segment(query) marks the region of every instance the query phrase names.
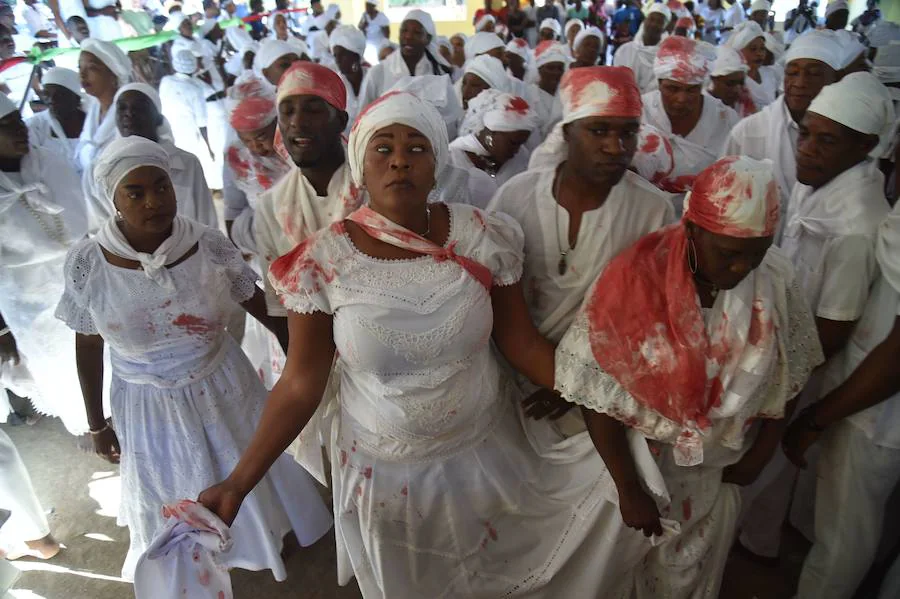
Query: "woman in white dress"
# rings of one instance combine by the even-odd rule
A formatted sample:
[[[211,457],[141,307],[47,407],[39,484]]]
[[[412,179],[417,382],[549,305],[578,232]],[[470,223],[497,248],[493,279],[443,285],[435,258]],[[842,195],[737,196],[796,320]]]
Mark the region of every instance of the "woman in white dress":
[[[81,404],[71,332],[53,317],[55,306],[63,292],[63,266],[67,250],[87,234],[86,207],[77,175],[68,161],[42,148],[29,147],[28,131],[14,103],[0,93],[0,321],[0,360],[20,360],[26,364],[34,379],[38,392],[30,397],[38,412],[60,417],[70,433],[80,435],[87,432],[88,426]]]
[[[736,27],[726,44],[741,53],[749,66],[749,70],[746,76],[745,85],[757,110],[761,110],[776,100],[778,88],[778,79],[774,67],[764,65],[767,58],[766,39],[764,31],[755,21],[746,21]]]
[[[567,561],[600,554],[602,549],[625,552],[603,528],[611,518],[601,516],[602,482],[568,467],[542,462],[528,444],[491,347],[491,335],[508,360],[539,384],[552,384],[552,348],[531,325],[518,280],[522,272],[522,231],[511,218],[460,204],[428,204],[427,197],[448,157],[446,130],[442,118],[429,103],[401,91],[384,97],[364,111],[350,137],[348,155],[355,182],[367,186],[370,203],[344,220],[318,232],[274,263],[269,275],[288,309],[292,340],[285,372],[271,394],[258,432],[238,466],[226,480],[202,493],[198,499],[228,522],[234,518],[251,489],[304,426],[321,429],[330,451],[340,584],[347,584],[354,574],[365,598],[597,597],[608,553],[585,567],[563,569]],[[319,405],[337,355],[334,382],[340,386],[336,405]],[[317,444],[305,461],[322,456]]]
[[[450,164],[468,172],[469,199],[471,204],[484,210],[498,188],[515,175],[527,170],[530,154],[525,145],[533,131],[538,127],[539,121],[535,112],[524,99],[493,89],[483,91],[470,102],[457,139],[450,144]]]
[[[122,571],[123,578],[132,579],[136,563],[162,522],[161,507],[195,495],[231,470],[250,439],[265,401],[265,390],[249,362],[224,328],[235,301],[275,330],[284,344],[287,334],[266,317],[263,291],[255,285],[257,277],[231,242],[219,232],[177,215],[175,194],[168,170],[169,156],[156,142],[134,136],[115,140],[100,157],[95,174],[109,196],[113,197],[118,216],[111,218],[97,236],[72,247],[65,264],[65,290],[56,315],[75,330],[79,372],[96,451],[111,461],[120,461],[122,497],[118,523],[129,527],[131,542]],[[231,529],[235,544],[222,565],[257,570],[270,568],[278,581],[287,576],[280,555],[283,536],[293,529],[302,545],[313,543],[331,528],[331,518],[308,475],[287,458],[279,459],[267,478],[248,499],[247,510]],[[112,361],[111,424],[104,421],[101,405],[102,353],[108,342]]]
[[[823,359],[813,319],[788,261],[771,245],[779,217],[779,195],[770,162],[728,156],[705,169],[695,180],[682,221],[645,236],[607,265],[556,351],[556,387],[567,400],[581,405],[592,439],[616,483],[624,524],[651,534],[660,532],[663,518],[676,521],[681,533],[653,548],[605,599],[716,599],[740,512],[740,486],[751,484],[778,449],[783,428],[810,373]],[[647,440],[671,498],[671,506],[661,511],[639,482],[626,435],[636,431]]]
[[[340,75],[346,89],[346,111],[348,115],[348,123],[344,134],[348,134],[361,108],[360,99],[364,79],[370,68],[362,63],[366,47],[366,39],[364,34],[356,28],[348,25],[343,25],[335,28],[330,37],[330,48],[335,60],[334,70]]]

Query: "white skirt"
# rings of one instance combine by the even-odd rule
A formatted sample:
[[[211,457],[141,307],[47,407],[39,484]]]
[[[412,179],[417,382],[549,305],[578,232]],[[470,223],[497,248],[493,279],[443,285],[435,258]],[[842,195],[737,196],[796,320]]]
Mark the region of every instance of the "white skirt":
[[[137,561],[162,523],[161,506],[185,499],[196,499],[200,492],[228,476],[249,444],[259,422],[267,393],[249,362],[233,340],[228,336],[222,362],[213,373],[188,385],[173,389],[162,389],[152,385],[130,383],[113,374],[111,398],[113,423],[121,445],[121,484],[122,494],[118,524],[130,527],[131,543],[122,572],[123,578],[132,579]],[[234,546],[222,559],[223,566],[255,570],[270,569],[278,582],[287,578],[280,554],[283,536],[293,529],[301,545],[310,545],[331,530],[332,519],[310,476],[287,456],[282,456],[255,489],[247,496],[231,529]]]

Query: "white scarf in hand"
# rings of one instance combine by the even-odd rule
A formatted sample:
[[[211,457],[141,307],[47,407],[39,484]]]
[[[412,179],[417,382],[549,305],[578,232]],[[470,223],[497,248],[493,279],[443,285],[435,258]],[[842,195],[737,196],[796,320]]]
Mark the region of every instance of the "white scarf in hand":
[[[171,235],[151,254],[135,251],[125,237],[114,218],[109,219],[97,235],[97,240],[104,249],[121,258],[139,262],[148,278],[167,290],[174,291],[174,283],[166,266],[181,259],[198,241],[207,227],[186,217],[176,216],[174,221]]]

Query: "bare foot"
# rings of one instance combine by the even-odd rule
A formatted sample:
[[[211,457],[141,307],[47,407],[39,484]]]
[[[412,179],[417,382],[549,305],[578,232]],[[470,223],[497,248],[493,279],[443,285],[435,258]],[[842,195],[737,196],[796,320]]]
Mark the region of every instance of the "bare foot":
[[[44,560],[48,560],[56,556],[61,551],[61,546],[51,534],[40,539],[26,542],[21,546],[11,550],[3,556],[0,549],[0,556],[10,561],[28,557]]]

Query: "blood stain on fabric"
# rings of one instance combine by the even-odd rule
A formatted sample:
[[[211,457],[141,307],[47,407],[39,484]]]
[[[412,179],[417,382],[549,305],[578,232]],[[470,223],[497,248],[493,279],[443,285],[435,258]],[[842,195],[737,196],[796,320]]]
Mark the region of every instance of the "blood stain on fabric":
[[[184,328],[189,334],[196,335],[201,335],[211,332],[214,328],[214,324],[207,320],[193,315],[182,313],[176,319],[172,321],[172,324]]]
[[[685,521],[690,521],[692,514],[692,506],[690,498],[686,498],[682,503],[683,517]]]

